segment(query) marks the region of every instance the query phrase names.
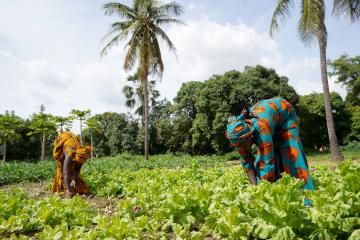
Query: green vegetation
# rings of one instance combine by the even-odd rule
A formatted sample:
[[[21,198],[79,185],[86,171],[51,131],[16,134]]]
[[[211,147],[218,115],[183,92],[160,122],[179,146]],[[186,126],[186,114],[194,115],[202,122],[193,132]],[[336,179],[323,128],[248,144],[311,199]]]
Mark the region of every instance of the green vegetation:
[[[235,152],[231,152],[231,153],[224,155],[201,156],[179,155],[173,155],[169,154],[163,155],[156,155],[150,156],[149,161],[145,161],[141,155],[137,155],[121,154],[114,157],[106,157],[88,160],[82,169],[83,175],[92,175],[93,172],[106,173],[110,173],[115,170],[121,171],[126,170],[131,170],[135,171],[143,168],[150,169],[164,168],[175,169],[182,168],[188,166],[193,162],[205,168],[217,166],[227,166],[240,164],[239,159],[239,155]],[[15,161],[4,164],[0,164],[0,186],[13,183],[34,182],[41,180],[51,180],[54,174],[55,168],[55,164],[54,159],[50,161],[27,162]],[[328,152],[320,153],[316,152],[312,152],[307,154],[308,159],[311,166],[322,165],[332,166],[334,163],[331,159],[331,154]],[[360,162],[360,154],[358,145],[353,146],[349,145],[348,149],[344,149],[343,153],[346,158],[351,161]]]
[[[0,115],[0,141],[3,145],[3,162],[4,164],[6,160],[7,150],[7,144],[9,143],[13,143],[19,140],[21,136],[17,131],[22,125],[23,123],[21,119],[12,112],[11,114],[7,112],[3,115]]]
[[[76,197],[72,199],[62,199],[54,193],[47,197],[38,197],[14,188],[0,191],[0,207],[5,210],[0,212],[0,238],[25,239],[32,237],[40,239],[101,239],[108,238],[121,239],[128,238],[169,239],[173,238],[192,239],[203,239],[207,237],[214,239],[246,239],[250,238],[267,239],[271,238],[288,239],[357,239],[360,225],[360,189],[357,181],[360,176],[360,166],[345,161],[334,170],[319,166],[312,173],[317,190],[307,195],[313,200],[314,207],[310,208],[303,208],[303,192],[300,187],[302,183],[287,175],[274,184],[264,182],[258,186],[249,186],[241,166],[227,167],[223,161],[223,157],[176,157],[169,155],[153,157],[147,162],[140,156],[134,157],[123,155],[116,158],[97,159],[88,163],[84,167],[83,175],[97,201],[93,201],[87,197]],[[103,197],[113,202],[112,208],[105,208],[98,202]]]
[[[242,72],[233,70],[220,75],[215,75],[203,82],[190,82],[184,83],[177,93],[173,103],[160,98],[155,86],[151,86],[152,93],[149,124],[150,132],[150,154],[154,155],[170,153],[176,154],[209,155],[213,154],[220,155],[233,151],[224,135],[226,124],[226,118],[231,115],[239,114],[244,107],[250,104],[250,100],[254,101],[275,96],[280,96],[288,100],[296,109],[300,120],[302,141],[307,152],[323,150],[328,150],[329,146],[324,109],[323,95],[314,93],[300,97],[288,83],[288,77],[280,76],[273,70],[259,65],[254,67],[248,67]],[[99,113],[89,118],[82,133],[84,144],[94,146],[93,156],[98,157],[114,156],[124,153],[143,155],[144,133],[143,119],[138,117],[143,113],[141,109],[137,109],[134,115],[111,112]],[[57,134],[54,125],[66,127],[64,119],[56,119],[55,124],[52,117],[45,121],[39,116],[48,116],[44,113],[36,114],[30,119],[23,119],[23,124],[14,131],[21,136],[17,141],[7,146],[7,157],[8,161],[16,159],[20,160],[35,161],[40,158],[40,145],[45,158],[51,158],[52,144]],[[334,113],[335,129],[340,143],[343,147],[351,142],[360,141],[359,106],[354,106],[344,100],[336,93],[330,93]],[[128,95],[130,104],[139,90],[135,85],[132,90],[134,95]],[[2,154],[5,145],[0,145],[0,154]],[[39,133],[29,136],[28,132]],[[137,101],[141,107],[143,101]],[[44,128],[46,135],[42,135]]]
[[[51,179],[55,172],[55,161],[41,161],[34,163],[21,162],[17,162],[13,161],[13,162],[5,164],[0,165],[0,186],[13,183],[27,182],[28,181],[32,182],[46,179],[47,180]]]
[[[351,57],[347,55],[343,55],[339,58],[329,62],[329,66],[331,67],[330,76],[336,76],[338,82],[343,84],[346,87],[348,94],[345,99],[352,105],[355,106],[360,106],[360,56]]]

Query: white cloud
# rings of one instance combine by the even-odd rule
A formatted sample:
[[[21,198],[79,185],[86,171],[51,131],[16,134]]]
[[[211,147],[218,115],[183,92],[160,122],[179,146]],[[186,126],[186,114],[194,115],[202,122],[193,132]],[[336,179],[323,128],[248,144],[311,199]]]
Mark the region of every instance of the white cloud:
[[[11,62],[10,77],[7,79],[1,79],[1,85],[6,86],[1,88],[0,92],[4,99],[0,103],[0,109],[3,111],[7,109],[13,109],[19,114],[23,116],[28,116],[32,113],[38,111],[40,105],[43,104],[47,107],[47,111],[57,115],[66,115],[72,108],[81,109],[91,108],[95,114],[109,110],[118,111],[125,111],[124,104],[124,98],[121,92],[124,84],[126,75],[121,71],[121,67],[113,54],[108,58],[98,62],[90,62],[86,64],[78,63],[52,63],[46,60],[36,60],[38,59],[25,60],[15,56],[8,52],[1,52],[0,57],[0,62]],[[123,55],[117,51],[117,57]]]
[[[163,51],[163,56],[165,64],[165,70],[160,88],[161,92],[171,99],[173,98],[183,82],[194,80],[200,81],[208,79],[213,74],[220,74],[233,69],[243,70],[244,66],[249,65],[263,64],[269,61],[280,58],[276,43],[265,34],[259,34],[253,29],[241,23],[234,25],[228,23],[224,25],[214,22],[208,19],[204,19],[199,21],[188,22],[186,26],[173,26],[169,29],[168,34],[177,48],[178,61],[170,54],[164,46]]]
[[[59,27],[64,16],[52,11],[37,17],[33,20],[29,14],[33,11],[21,12],[26,16],[28,29],[24,31],[20,28],[6,26],[5,21],[0,24],[0,30],[11,44],[6,46],[16,46],[15,50],[0,46],[0,94],[2,98],[0,105],[0,112],[7,110],[14,110],[23,117],[27,117],[32,113],[38,111],[40,104],[45,104],[47,111],[56,115],[66,115],[72,109],[92,109],[93,113],[108,111],[126,112],[125,100],[122,94],[122,88],[126,83],[127,74],[122,68],[124,53],[122,45],[106,57],[100,60],[99,53],[99,41],[108,29],[108,23],[93,16],[89,20],[86,10],[81,19],[71,13],[65,23],[73,23],[65,27]],[[162,81],[158,87],[163,97],[172,100],[183,82],[194,80],[201,81],[208,79],[212,74],[221,74],[232,69],[243,70],[244,66],[260,64],[275,68],[279,73],[289,77],[291,83],[300,94],[305,94],[315,91],[321,91],[321,86],[318,60],[313,58],[289,59],[282,53],[275,40],[270,39],[267,33],[259,33],[249,26],[242,23],[232,24],[221,24],[203,17],[201,20],[188,21],[186,26],[176,25],[167,29],[167,33],[177,48],[178,61],[164,46],[162,50],[165,66],[165,70]],[[40,35],[30,32],[37,23]],[[339,87],[330,81],[330,86],[334,89]],[[66,12],[62,5],[62,13]],[[48,22],[41,19],[49,19]]]
[[[221,74],[232,69],[236,69],[242,71],[246,65],[252,66],[258,64],[273,68],[281,75],[289,76],[289,84],[293,86],[300,95],[308,94],[312,92],[322,92],[319,62],[318,58],[295,58],[287,59],[280,50],[276,42],[268,36],[268,34],[256,32],[253,28],[241,23],[234,25],[229,23],[225,24],[220,24],[205,18],[200,21],[188,22],[186,26],[173,26],[169,29],[168,34],[177,48],[178,61],[169,53],[164,46],[163,53],[165,65],[165,72],[160,87],[161,93],[171,99],[175,96],[182,83],[192,80],[202,81],[207,79],[213,74]],[[332,79],[329,80],[330,90],[340,92],[343,97],[346,95],[345,91]]]

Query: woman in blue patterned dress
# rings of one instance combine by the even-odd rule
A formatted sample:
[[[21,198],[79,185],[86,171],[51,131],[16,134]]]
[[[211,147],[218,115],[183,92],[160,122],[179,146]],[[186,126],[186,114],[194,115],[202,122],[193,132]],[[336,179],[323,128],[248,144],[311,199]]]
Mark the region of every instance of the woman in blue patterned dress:
[[[302,146],[299,134],[299,122],[295,110],[286,100],[279,97],[274,98],[261,101],[249,109],[245,107],[240,116],[228,118],[228,124],[225,134],[232,146],[236,147],[238,152],[243,158],[243,167],[249,179],[250,183],[256,184],[263,180],[274,182],[281,177],[280,173],[285,172],[295,177],[304,181],[303,190],[314,190],[314,185],[310,175],[305,153]],[[257,152],[256,157],[250,152],[253,144],[257,145]],[[311,205],[311,201],[305,198],[304,205]]]

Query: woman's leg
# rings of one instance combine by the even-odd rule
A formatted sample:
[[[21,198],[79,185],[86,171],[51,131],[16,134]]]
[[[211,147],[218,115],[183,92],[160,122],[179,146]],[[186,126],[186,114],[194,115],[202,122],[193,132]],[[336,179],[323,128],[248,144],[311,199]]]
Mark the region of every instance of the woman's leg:
[[[294,177],[295,177],[304,181],[303,190],[314,190],[314,186],[308,167],[308,165],[305,153],[303,149],[299,135],[299,127],[296,127],[289,130],[283,131],[280,137],[281,141],[281,155],[283,166],[283,170],[287,173]],[[311,201],[305,198],[304,205],[310,205]]]

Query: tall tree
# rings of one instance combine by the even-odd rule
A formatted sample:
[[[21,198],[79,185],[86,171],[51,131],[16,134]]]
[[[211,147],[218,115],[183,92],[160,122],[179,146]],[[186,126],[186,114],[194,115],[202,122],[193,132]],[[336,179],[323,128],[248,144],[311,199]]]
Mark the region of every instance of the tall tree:
[[[347,55],[343,55],[339,58],[329,62],[330,68],[331,66],[330,76],[334,76],[337,77],[337,81],[345,86],[348,94],[347,93],[346,99],[349,104],[355,106],[360,106],[360,56],[350,57]]]
[[[326,55],[327,37],[327,30],[325,24],[326,9],[324,0],[301,0],[301,16],[298,25],[298,31],[300,40],[306,44],[310,44],[316,39],[318,42],[320,53],[320,66],[323,89],[327,128],[331,152],[335,161],[341,161],[343,157],[339,149],[337,137],[335,131],[334,122],[332,113],[327,71]],[[360,0],[333,0],[333,14],[339,16],[344,15],[348,17],[353,21],[359,20],[360,14]],[[279,26],[279,21],[284,21],[290,14],[291,7],[293,6],[293,0],[279,0],[272,17],[270,29],[270,34],[272,37],[274,32]]]
[[[29,131],[28,135],[38,135],[40,136],[41,148],[41,160],[45,160],[46,148],[45,150],[46,141],[51,132],[56,130],[56,124],[52,115],[50,114],[46,114],[44,105],[41,105],[39,113],[32,116],[32,120],[29,125],[30,133]]]
[[[91,114],[91,110],[89,109],[81,111],[83,110],[72,109],[70,113],[74,118],[79,120],[80,124],[80,139],[81,145],[83,145],[82,134],[82,125],[83,121],[85,121],[90,115]]]
[[[181,6],[175,2],[171,2],[163,4],[156,0],[134,0],[132,7],[119,3],[115,2],[104,4],[105,14],[109,15],[116,14],[120,16],[122,20],[112,24],[110,32],[105,37],[112,37],[102,51],[101,56],[106,55],[112,47],[118,44],[119,41],[130,38],[126,44],[127,51],[124,63],[124,69],[128,71],[134,68],[135,64],[138,62],[137,72],[143,86],[144,92],[143,96],[144,100],[144,123],[145,129],[144,152],[144,156],[147,161],[149,153],[149,111],[148,107],[149,103],[148,78],[150,74],[161,74],[164,70],[164,66],[161,54],[158,38],[163,39],[170,49],[175,52],[175,47],[169,38],[161,27],[165,24],[172,23],[183,23],[175,17],[180,16],[183,10]]]
[[[23,121],[19,118],[21,117],[16,116],[14,112],[10,113],[7,110],[4,115],[0,115],[0,141],[3,145],[3,163],[5,163],[7,156],[7,144],[15,142],[19,140],[21,136],[18,132],[17,134],[17,129],[20,128],[23,123]]]

